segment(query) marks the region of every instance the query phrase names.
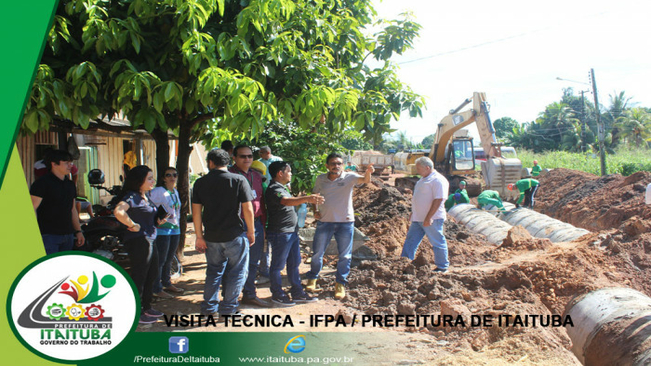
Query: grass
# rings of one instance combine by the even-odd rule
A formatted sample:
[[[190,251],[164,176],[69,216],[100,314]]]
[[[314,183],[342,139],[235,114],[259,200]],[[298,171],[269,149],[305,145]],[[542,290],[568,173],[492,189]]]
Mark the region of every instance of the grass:
[[[532,168],[533,164],[533,160],[537,160],[539,164],[543,168],[565,168],[582,171],[597,175],[600,175],[600,159],[598,154],[591,154],[573,153],[562,151],[553,151],[541,153],[536,153],[526,150],[517,150],[518,157],[522,162],[524,167]],[[606,154],[606,165],[608,174],[619,174],[627,176],[638,171],[651,171],[651,150],[647,149],[638,149],[634,148],[620,147],[615,154]]]

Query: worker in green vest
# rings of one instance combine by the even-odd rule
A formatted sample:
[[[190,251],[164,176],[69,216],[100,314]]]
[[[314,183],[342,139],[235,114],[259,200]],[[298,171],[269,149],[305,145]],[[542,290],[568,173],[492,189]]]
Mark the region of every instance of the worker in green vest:
[[[468,203],[471,201],[470,200],[466,193],[465,195],[462,193],[453,193],[455,194],[450,194],[444,204],[446,211],[448,211],[454,206],[457,204],[464,203]]]
[[[533,209],[534,205],[534,200],[535,194],[540,184],[538,180],[527,178],[518,181],[514,184],[510,184],[507,186],[509,190],[514,191],[512,190],[518,189],[520,193],[518,200],[516,202],[516,209],[520,204],[524,200],[523,206]]]
[[[466,182],[464,181],[460,181],[459,184],[459,188],[454,192],[456,193],[460,193],[466,196],[467,197],[468,195],[466,189]]]
[[[488,205],[492,205],[496,207],[501,211],[505,211],[503,204],[498,192],[493,190],[485,190],[476,198],[480,208]]]
[[[531,175],[535,177],[539,175],[542,170],[542,167],[539,165],[537,160],[534,160],[533,162],[533,166],[531,170]]]

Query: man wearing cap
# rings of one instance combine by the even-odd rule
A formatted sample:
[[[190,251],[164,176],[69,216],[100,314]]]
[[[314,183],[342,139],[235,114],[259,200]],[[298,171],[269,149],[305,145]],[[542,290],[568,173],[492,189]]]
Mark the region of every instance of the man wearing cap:
[[[519,207],[520,203],[524,200],[523,206],[533,209],[534,205],[534,200],[535,194],[540,184],[538,180],[533,179],[529,178],[525,178],[518,181],[514,184],[509,184],[508,189],[512,191],[517,188],[520,193],[518,200],[516,202],[516,207]]]
[[[500,197],[498,192],[493,190],[485,190],[477,197],[477,201],[480,208],[484,208],[485,206],[490,205],[497,207],[501,211],[505,211],[502,200]]]
[[[450,194],[445,202],[445,207],[446,211],[448,211],[454,206],[457,204],[465,203],[469,203],[470,201],[468,196],[457,192],[458,193]]]
[[[449,184],[445,177],[435,170],[432,160],[427,157],[421,157],[416,160],[416,169],[421,178],[416,184],[412,198],[412,212],[410,226],[404,244],[401,256],[414,260],[418,247],[426,234],[433,248],[436,267],[435,272],[446,273],[449,265],[447,242],[443,232],[443,226],[447,215],[444,207],[443,200],[445,196],[449,191]]]
[[[531,175],[535,177],[539,175],[542,170],[541,166],[539,165],[537,160],[534,160],[533,162],[533,166],[531,171]]]
[[[466,199],[468,196],[468,194],[466,190],[466,185],[467,185],[465,181],[460,181],[459,183],[459,187],[455,192],[455,193],[459,193],[463,195],[465,195]]]

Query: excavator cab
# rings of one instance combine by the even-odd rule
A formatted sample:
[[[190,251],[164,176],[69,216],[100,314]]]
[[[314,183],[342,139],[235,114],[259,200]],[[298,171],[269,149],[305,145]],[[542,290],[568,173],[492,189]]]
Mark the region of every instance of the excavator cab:
[[[471,138],[457,138],[452,141],[451,148],[449,152],[450,156],[450,168],[449,172],[454,175],[463,174],[475,171],[475,164],[473,143]]]

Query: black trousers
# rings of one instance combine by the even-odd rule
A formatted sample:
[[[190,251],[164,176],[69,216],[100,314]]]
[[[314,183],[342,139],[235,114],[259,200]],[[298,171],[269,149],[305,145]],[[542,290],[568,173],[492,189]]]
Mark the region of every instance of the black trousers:
[[[539,186],[534,186],[524,191],[525,195],[523,203],[524,207],[528,207],[532,209],[533,209],[534,205],[534,200],[535,194]]]
[[[125,241],[125,245],[129,254],[131,269],[130,274],[135,284],[141,299],[141,307],[143,312],[151,308],[154,284],[157,278],[158,264],[158,252],[154,246],[153,241],[150,242],[146,237],[142,236]]]

